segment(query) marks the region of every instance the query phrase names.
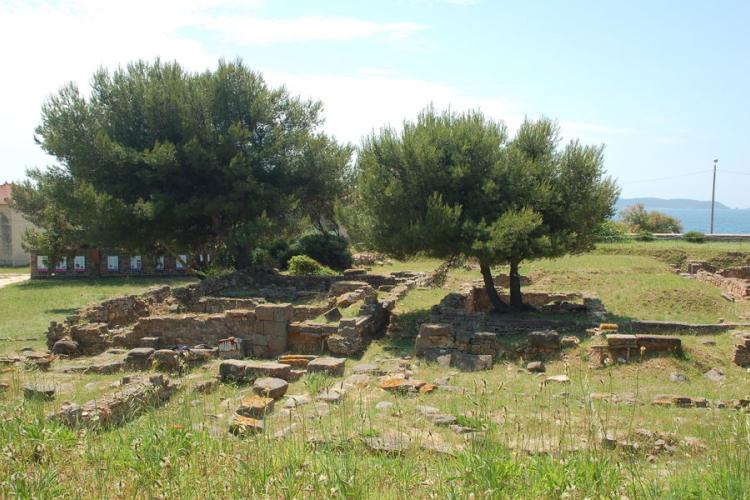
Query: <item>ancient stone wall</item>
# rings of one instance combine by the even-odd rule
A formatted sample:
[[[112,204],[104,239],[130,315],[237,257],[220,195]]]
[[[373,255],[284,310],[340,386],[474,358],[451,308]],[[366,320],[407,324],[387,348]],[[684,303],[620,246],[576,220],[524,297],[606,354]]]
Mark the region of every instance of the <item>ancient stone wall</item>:
[[[723,270],[716,273],[712,273],[701,269],[696,272],[695,277],[699,280],[712,284],[736,299],[745,299],[750,298],[750,280],[738,278],[733,276],[740,275],[745,271],[727,270]],[[725,276],[720,273],[726,272],[731,276]]]
[[[144,338],[158,338],[158,347],[169,347],[177,345],[191,345],[206,344],[212,346],[217,345],[221,339],[229,337],[242,338],[246,356],[265,357],[276,356],[284,352],[287,347],[288,326],[292,319],[293,312],[291,304],[259,304],[254,310],[242,309],[213,314],[186,314],[146,317],[135,323],[131,332],[120,340],[128,347],[138,347]]]

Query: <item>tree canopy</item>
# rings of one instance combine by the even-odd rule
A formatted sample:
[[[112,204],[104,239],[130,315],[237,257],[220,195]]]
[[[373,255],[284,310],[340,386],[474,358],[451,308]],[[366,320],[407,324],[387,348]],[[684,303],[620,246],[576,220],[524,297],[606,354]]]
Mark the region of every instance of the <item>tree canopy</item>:
[[[490,300],[497,310],[522,308],[518,265],[523,261],[584,251],[594,244],[594,227],[613,214],[618,191],[613,181],[604,176],[602,147],[588,146],[572,141],[561,148],[557,125],[549,120],[525,121],[511,141],[504,125],[487,118],[480,112],[455,113],[448,111],[440,113],[429,107],[420,114],[416,122],[405,122],[401,131],[387,127],[363,140],[356,167],[357,184],[350,200],[352,234],[372,248],[399,256],[413,255],[422,252],[439,258],[468,257],[478,260]],[[491,266],[510,265],[511,297],[509,305],[501,301],[495,289]]]
[[[111,72],[101,69],[93,75],[91,95],[87,98],[71,83],[47,100],[42,109],[42,119],[35,136],[41,147],[60,162],[55,167],[28,170],[29,180],[14,189],[15,205],[43,231],[30,235],[30,245],[46,249],[52,256],[63,248],[86,244],[132,248],[228,249],[240,267],[248,264],[250,247],[270,235],[277,237],[304,217],[314,221],[333,218],[333,202],[344,189],[352,150],[320,132],[322,104],[292,96],[284,88],[269,88],[261,75],[250,70],[240,61],[220,62],[216,70],[190,74],[175,62],[137,62]]]
[[[636,233],[643,231],[655,233],[682,233],[682,223],[676,218],[657,211],[646,211],[644,204],[637,204],[625,208],[621,210],[619,215],[621,219],[631,232]]]

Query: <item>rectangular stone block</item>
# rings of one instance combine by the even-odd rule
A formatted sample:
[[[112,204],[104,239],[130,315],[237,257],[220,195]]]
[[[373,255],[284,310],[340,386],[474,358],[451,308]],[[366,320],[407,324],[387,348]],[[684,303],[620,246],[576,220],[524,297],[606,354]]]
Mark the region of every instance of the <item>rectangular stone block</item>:
[[[291,367],[290,365],[273,362],[246,361],[240,360],[226,360],[221,363],[219,367],[219,376],[222,381],[251,382],[260,377],[272,377],[281,378],[286,380],[290,374]]]
[[[294,310],[292,305],[288,303],[283,304],[276,304],[274,311],[274,321],[279,322],[288,322],[293,320],[294,314]]]
[[[323,372],[333,376],[343,376],[346,359],[344,358],[324,357],[320,357],[310,361],[307,366],[308,373]]]
[[[274,321],[275,304],[259,304],[255,310],[256,319],[260,321]]]

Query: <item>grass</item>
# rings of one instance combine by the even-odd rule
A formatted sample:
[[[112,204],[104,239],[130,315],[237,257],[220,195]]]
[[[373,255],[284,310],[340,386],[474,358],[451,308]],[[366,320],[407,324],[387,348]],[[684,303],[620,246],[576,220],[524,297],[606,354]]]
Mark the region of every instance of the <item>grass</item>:
[[[650,405],[653,396],[666,393],[725,400],[743,398],[750,393],[750,381],[745,370],[730,363],[734,340],[730,334],[683,337],[685,357],[657,357],[603,367],[595,366],[587,354],[592,341],[581,332],[571,332],[583,338],[581,345],[547,361],[547,375],[568,374],[570,384],[543,383],[545,375],[533,375],[522,369],[526,360],[499,360],[490,372],[460,373],[411,358],[412,377],[430,381],[450,376],[449,385],[464,388],[464,394],[442,390],[413,396],[392,394],[378,389],[374,379],[367,388],[351,390],[340,404],[301,406],[297,417],[283,411],[282,401],[266,420],[266,433],[239,439],[227,433],[228,421],[244,395],[252,393],[251,387],[225,384],[208,396],[192,393],[191,384],[217,375],[217,361],[177,378],[184,388],[165,405],[148,411],[122,426],[107,430],[70,431],[43,418],[66,400],[81,403],[114,390],[111,385],[119,376],[45,373],[0,367],[0,380],[10,385],[0,398],[0,497],[100,497],[447,498],[644,498],[746,498],[750,489],[749,414],[731,409],[667,408]],[[673,275],[664,262],[640,254],[613,255],[595,254],[527,264],[522,271],[534,278],[534,287],[557,287],[597,293],[614,313],[632,316],[655,314],[711,292],[710,287]],[[65,309],[105,296],[136,291],[148,283],[104,281],[95,283],[37,282],[15,285],[0,291],[0,331],[4,335],[40,335],[49,319],[65,316]],[[479,278],[475,270],[454,270],[444,289],[415,289],[398,305],[401,313],[416,319],[466,279]],[[413,355],[413,340],[398,342],[384,339],[373,342],[359,361],[347,361],[347,376],[358,362],[387,362],[395,356]],[[434,425],[416,408],[421,405],[433,406],[479,432],[458,434],[447,427]],[[35,381],[53,381],[59,386],[56,402],[23,400],[21,385]],[[313,373],[291,384],[287,394],[314,394],[342,380]],[[409,441],[401,452],[373,451],[365,442],[392,436]],[[662,435],[674,449],[654,451],[655,440],[643,440],[638,428]],[[680,318],[713,319],[710,307],[695,311],[684,308],[671,313]],[[632,394],[633,405],[589,397],[591,393]],[[607,448],[601,439],[609,432],[634,445]],[[714,366],[725,371],[726,380],[717,384],[702,375]],[[689,383],[669,382],[671,372],[685,373]],[[285,438],[273,438],[273,434],[293,424],[297,426]],[[431,268],[435,261],[389,265]],[[394,404],[388,411],[374,408],[382,400]],[[507,338],[509,346],[519,339]]]
[[[19,349],[24,346],[43,348],[47,327],[50,321],[55,320],[59,321],[72,314],[79,308],[89,303],[106,299],[115,296],[142,292],[150,286],[169,284],[182,284],[193,281],[189,278],[159,278],[155,279],[145,278],[107,278],[95,280],[33,280],[7,286],[0,290],[0,338],[9,339],[20,339],[16,341],[0,341],[0,352]]]
[[[6,274],[28,274],[29,270],[28,266],[23,266],[21,267],[0,267],[0,276]]]

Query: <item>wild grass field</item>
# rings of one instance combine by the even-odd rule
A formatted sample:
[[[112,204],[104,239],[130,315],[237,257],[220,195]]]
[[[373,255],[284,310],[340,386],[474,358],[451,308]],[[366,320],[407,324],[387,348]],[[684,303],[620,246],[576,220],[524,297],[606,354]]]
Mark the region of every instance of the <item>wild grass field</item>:
[[[314,374],[291,384],[287,395],[310,394],[312,402],[286,412],[283,398],[265,421],[265,433],[238,439],[227,432],[230,417],[251,387],[223,384],[210,396],[192,392],[192,385],[217,375],[217,361],[175,378],[184,388],[165,405],[149,410],[118,428],[72,431],[44,419],[66,399],[80,403],[115,390],[112,386],[122,376],[48,373],[1,367],[0,380],[10,385],[0,396],[0,497],[100,497],[447,498],[747,498],[750,494],[750,423],[747,412],[717,406],[716,401],[747,398],[750,393],[750,374],[731,363],[734,335],[684,336],[685,353],[681,356],[655,357],[601,366],[587,354],[592,341],[583,331],[565,331],[580,338],[581,344],[548,361],[545,375],[526,372],[524,359],[500,359],[491,371],[464,373],[413,359],[413,340],[396,341],[385,338],[373,342],[361,357],[347,360],[346,378],[363,362],[412,371],[412,377],[445,386],[429,394],[394,394],[378,388],[376,375],[366,384],[349,389],[340,404],[315,402],[316,393],[343,380]],[[750,312],[746,304],[718,301],[712,287],[677,276],[662,259],[613,246],[585,255],[526,264],[521,271],[532,278],[532,287],[597,293],[614,316],[692,321],[736,320]],[[0,336],[42,336],[48,320],[63,318],[72,308],[103,297],[133,292],[151,282],[100,283],[16,284],[0,291]],[[418,318],[450,291],[479,276],[474,269],[456,269],[442,289],[414,289],[397,307]],[[709,398],[710,408],[660,407],[650,403],[659,393]],[[21,385],[31,381],[54,381],[59,390],[55,401],[24,400]],[[440,262],[422,259],[387,264],[379,272],[403,269],[433,270]],[[456,418],[457,428],[436,424],[429,414],[433,410]],[[711,258],[737,250],[705,245],[699,249]],[[703,376],[711,367],[723,370],[725,378],[717,382]],[[569,383],[545,382],[551,375],[568,375]],[[671,382],[671,373],[680,373],[687,381]],[[509,348],[521,339],[513,336],[504,339]],[[692,252],[695,245],[677,249]]]
[[[52,319],[60,321],[84,305],[116,296],[142,292],[150,286],[185,284],[195,280],[189,278],[106,278],[94,280],[33,280],[0,288],[0,338],[5,340],[0,341],[0,353],[27,347],[39,349],[44,347],[47,326]]]

